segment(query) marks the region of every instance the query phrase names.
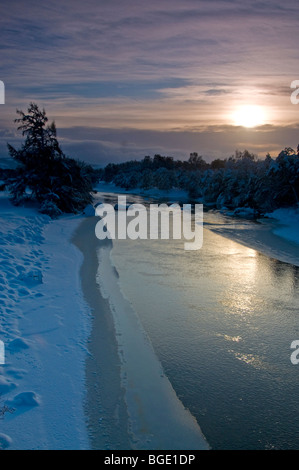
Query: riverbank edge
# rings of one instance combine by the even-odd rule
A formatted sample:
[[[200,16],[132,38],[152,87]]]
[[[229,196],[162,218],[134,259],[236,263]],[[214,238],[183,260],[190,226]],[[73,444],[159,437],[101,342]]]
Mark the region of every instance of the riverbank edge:
[[[71,242],[83,253],[84,259],[80,272],[83,295],[91,309],[92,317],[92,330],[90,335],[88,348],[89,354],[86,360],[86,400],[84,409],[87,417],[87,425],[92,449],[141,450],[151,442],[172,444],[171,436],[174,432],[174,449],[179,450],[186,449],[190,443],[192,449],[203,450],[208,450],[209,446],[204,437],[195,419],[183,406],[177,397],[166,377],[160,376],[160,364],[156,356],[152,358],[149,344],[142,344],[145,348],[145,357],[150,361],[144,364],[149,366],[149,371],[155,370],[153,376],[157,377],[157,387],[152,388],[156,393],[158,405],[152,403],[154,408],[164,409],[163,414],[168,409],[170,413],[165,421],[171,424],[168,431],[159,432],[156,437],[150,432],[145,440],[140,440],[136,448],[136,434],[130,431],[132,415],[126,401],[126,394],[121,379],[124,375],[125,365],[123,369],[118,353],[117,333],[115,326],[115,319],[108,299],[104,298],[100,291],[97,280],[98,268],[97,250],[102,247],[107,253],[111,250],[112,244],[111,240],[99,241],[95,235],[95,224],[98,219],[94,217],[85,218],[74,234]],[[141,399],[146,404],[150,395],[148,391]],[[135,341],[139,334],[133,319],[133,331],[136,332]],[[144,382],[137,386],[137,393],[144,388]],[[157,429],[159,414],[154,424],[152,429]],[[128,307],[123,299],[123,310],[126,311]],[[151,410],[146,410],[150,422]],[[127,365],[132,368],[133,362]],[[159,377],[155,374],[159,371]],[[141,338],[144,333],[140,332]]]
[[[88,353],[85,366],[86,398],[84,406],[91,449],[96,450],[112,449],[125,450],[130,448],[130,440],[128,434],[128,420],[124,397],[124,391],[121,386],[120,375],[120,367],[113,321],[108,301],[102,297],[96,282],[96,277],[98,269],[98,261],[96,253],[97,247],[109,244],[110,240],[99,241],[96,237],[94,229],[97,219],[96,217],[87,217],[82,221],[73,234],[71,241],[83,254],[83,260],[80,270],[81,288],[86,302],[89,306],[91,311],[91,331],[88,342]]]

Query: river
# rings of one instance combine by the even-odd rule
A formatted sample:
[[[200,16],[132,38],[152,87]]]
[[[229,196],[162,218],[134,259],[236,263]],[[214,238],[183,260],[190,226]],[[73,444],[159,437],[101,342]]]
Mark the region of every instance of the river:
[[[233,231],[240,239],[259,240],[259,235],[269,234],[269,228],[253,221],[240,221],[224,216],[216,211],[205,211],[204,216],[203,247],[196,251],[185,251],[182,240],[114,240],[110,258],[119,275],[119,284],[124,297],[129,300],[149,338],[167,376],[180,400],[196,419],[212,449],[299,449],[299,395],[297,390],[299,365],[292,365],[290,344],[299,338],[298,318],[299,296],[299,268],[290,262],[275,260],[273,247],[270,256],[247,245],[233,240]],[[140,197],[131,197],[129,202],[146,202]],[[110,200],[117,195],[98,195]],[[295,259],[299,248],[292,246]]]

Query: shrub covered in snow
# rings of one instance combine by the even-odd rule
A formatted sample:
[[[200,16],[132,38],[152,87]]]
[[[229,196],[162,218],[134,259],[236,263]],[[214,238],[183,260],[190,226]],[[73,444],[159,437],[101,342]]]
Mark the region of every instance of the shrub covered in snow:
[[[44,214],[48,215],[53,219],[57,218],[58,217],[62,214],[62,212],[53,201],[49,200],[46,200],[41,203],[41,205],[39,211]]]

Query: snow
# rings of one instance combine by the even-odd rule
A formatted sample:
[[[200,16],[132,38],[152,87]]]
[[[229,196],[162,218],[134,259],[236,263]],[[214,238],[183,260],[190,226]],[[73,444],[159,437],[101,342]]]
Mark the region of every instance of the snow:
[[[66,217],[53,221],[47,216],[39,214],[34,208],[15,207],[11,205],[5,193],[0,193],[0,261],[1,265],[0,280],[0,340],[5,344],[5,364],[0,367],[0,410],[3,414],[0,424],[0,449],[26,450],[31,449],[86,449],[89,445],[83,407],[85,394],[84,373],[84,363],[87,351],[86,347],[89,331],[89,311],[81,292],[79,273],[83,255],[69,241],[72,234],[82,219],[74,216]]]
[[[0,449],[3,450],[8,448],[12,445],[12,441],[10,437],[2,433],[0,433]]]
[[[278,221],[279,225],[273,230],[273,233],[285,239],[299,244],[299,208],[290,207],[292,208],[284,208],[278,209],[271,213],[266,214],[267,217],[272,218]]]
[[[238,217],[248,219],[254,219],[256,215],[256,214],[255,210],[249,207],[240,207],[242,208],[237,208],[234,210],[233,211],[225,210],[225,208],[222,208],[221,212],[225,212],[228,215],[230,215],[234,217]]]

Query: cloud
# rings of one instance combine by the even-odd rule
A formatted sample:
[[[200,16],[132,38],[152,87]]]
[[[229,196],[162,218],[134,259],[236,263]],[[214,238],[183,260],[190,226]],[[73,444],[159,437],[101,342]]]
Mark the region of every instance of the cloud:
[[[106,165],[108,163],[129,160],[140,159],[147,155],[161,154],[184,160],[188,158],[191,152],[197,152],[208,161],[218,158],[227,158],[233,154],[236,149],[242,150],[247,149],[258,154],[262,159],[269,151],[274,158],[285,147],[290,146],[296,148],[299,142],[297,142],[299,125],[292,127],[282,127],[267,125],[254,129],[245,129],[241,127],[227,126],[209,126],[205,128],[196,128],[192,130],[165,131],[161,132],[153,130],[124,129],[79,127],[64,129],[59,132],[63,150],[71,156],[82,159],[94,164]]]
[[[55,0],[46,5],[28,0],[25,10],[23,2],[14,2],[4,10],[2,17],[2,35],[3,69],[9,73],[14,84],[45,85],[80,83],[99,81],[157,80],[172,77],[196,81],[204,79],[207,74],[219,83],[219,68],[224,71],[222,80],[234,80],[232,73],[239,75],[251,73],[259,64],[260,74],[264,74],[266,53],[268,65],[272,65],[273,74],[277,71],[277,66],[273,69],[277,55],[277,43],[280,50],[285,44],[288,48],[293,40],[287,32],[298,19],[298,14],[286,18],[288,23],[284,23],[281,7],[273,1],[265,16],[265,3],[252,2],[252,7],[235,2],[201,2],[189,1],[185,2],[169,1],[127,2],[124,9],[121,2],[113,1],[107,3],[91,1],[84,2],[72,1],[72,8],[66,6],[66,2]],[[277,29],[281,34],[277,37]]]
[[[269,123],[283,130],[278,133],[282,144],[291,135],[283,125],[298,122],[298,110],[289,101],[289,86],[292,80],[298,79],[296,35],[299,13],[298,3],[294,0],[240,2],[236,0],[151,0],[104,1],[54,0],[45,4],[35,0],[7,2],[1,14],[1,55],[0,78],[6,84],[6,105],[0,107],[0,127],[15,136],[14,117],[16,108],[25,109],[31,100],[46,108],[50,120],[55,119],[58,129],[65,133],[69,129],[72,136],[65,144],[72,151],[82,155],[87,147],[92,159],[96,159],[98,154],[105,158],[126,158],[131,154],[161,152],[187,153],[198,148],[212,154],[233,151],[238,143],[264,148],[272,143],[260,134],[241,134],[228,126],[228,134],[218,131],[230,123],[230,115],[235,107],[246,102],[256,102],[268,109]],[[103,128],[111,129],[115,142],[102,138]],[[99,136],[89,136],[90,130],[98,129]],[[80,139],[73,134],[74,129],[80,130]],[[135,129],[130,135],[123,128]]]

